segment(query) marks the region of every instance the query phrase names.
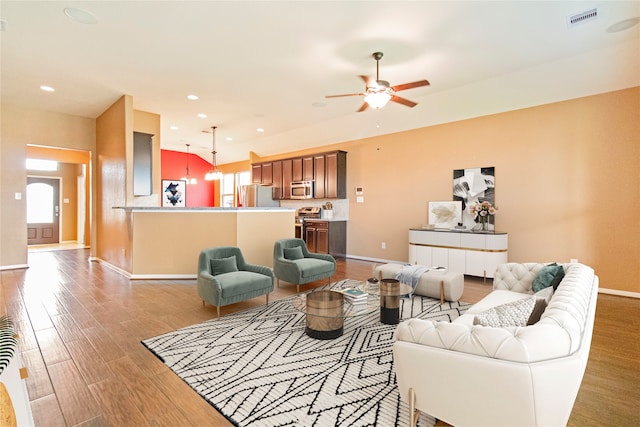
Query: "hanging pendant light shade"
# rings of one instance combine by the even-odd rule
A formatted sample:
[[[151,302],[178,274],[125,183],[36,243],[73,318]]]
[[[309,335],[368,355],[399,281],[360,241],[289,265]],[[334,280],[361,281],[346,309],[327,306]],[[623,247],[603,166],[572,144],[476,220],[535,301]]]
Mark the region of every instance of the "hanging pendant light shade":
[[[216,156],[215,135],[216,126],[211,126],[212,140],[212,166],[210,170],[206,173],[205,178],[206,181],[220,180],[222,177],[222,172],[217,169],[216,160]]]
[[[186,171],[186,175],[180,179],[185,180],[187,184],[197,184],[197,179],[193,177],[190,176],[189,163],[189,159],[190,155],[189,150],[190,144],[185,144],[187,148],[187,152]]]

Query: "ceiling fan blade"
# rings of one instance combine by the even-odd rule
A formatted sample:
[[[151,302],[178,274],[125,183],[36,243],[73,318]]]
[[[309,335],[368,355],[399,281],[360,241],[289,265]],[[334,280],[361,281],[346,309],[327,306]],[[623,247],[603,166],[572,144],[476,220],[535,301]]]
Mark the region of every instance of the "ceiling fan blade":
[[[393,95],[390,100],[391,101],[402,104],[411,108],[417,105],[415,102]]]
[[[422,81],[417,81],[415,82],[397,85],[392,87],[393,90],[397,92],[401,91],[418,87],[430,85],[430,83],[426,80],[420,80]]]
[[[365,111],[368,107],[368,103],[366,102],[364,102],[362,106],[357,110],[357,112],[361,112]]]
[[[358,76],[365,82],[366,88],[369,88],[371,85],[372,87],[372,82],[375,82],[371,77],[363,75]]]
[[[333,98],[340,97],[357,96],[365,96],[365,94],[361,93],[354,93],[350,94],[332,95],[325,96],[325,98]]]

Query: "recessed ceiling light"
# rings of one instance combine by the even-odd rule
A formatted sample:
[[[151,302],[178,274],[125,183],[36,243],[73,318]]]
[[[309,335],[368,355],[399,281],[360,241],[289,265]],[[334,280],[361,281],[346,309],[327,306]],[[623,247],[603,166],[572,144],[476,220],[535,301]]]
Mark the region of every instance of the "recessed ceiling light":
[[[262,132],[266,131],[262,128],[257,128],[256,131],[261,133]]]
[[[196,95],[191,94],[186,97],[190,100],[197,100],[200,98]]]
[[[172,125],[171,127],[170,125],[170,130],[177,130],[179,129],[178,126]]]
[[[84,24],[92,25],[97,24],[98,20],[94,15],[87,11],[76,8],[68,7],[64,9],[64,14],[71,19],[76,22]]]
[[[225,140],[227,141],[231,141],[234,139],[230,137],[226,137]]]
[[[55,90],[54,88],[49,86],[43,85],[39,87],[41,88],[40,89],[44,91],[50,92],[54,92]]]
[[[623,31],[633,27],[639,23],[640,23],[640,17],[630,18],[613,24],[607,28],[606,32],[613,33]]]
[[[200,118],[207,118],[207,115],[203,113],[200,113],[196,115]]]

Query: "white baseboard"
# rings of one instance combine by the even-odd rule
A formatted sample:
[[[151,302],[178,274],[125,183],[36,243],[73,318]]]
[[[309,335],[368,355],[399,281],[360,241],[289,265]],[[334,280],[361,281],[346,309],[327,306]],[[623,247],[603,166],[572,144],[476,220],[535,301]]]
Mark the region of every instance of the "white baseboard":
[[[640,298],[640,293],[636,292],[624,291],[613,289],[599,288],[599,293],[612,295],[628,297],[635,298]]]
[[[98,262],[108,268],[126,277],[131,280],[177,280],[196,279],[198,275],[194,274],[132,274],[114,265],[99,258],[92,257],[88,260],[95,262]]]
[[[352,255],[346,254],[346,258],[352,259],[356,259],[380,263],[391,263],[402,264],[406,264],[409,262],[407,261],[402,261],[386,259],[367,257],[356,255]]]
[[[28,264],[19,264],[17,265],[12,265],[0,266],[0,271],[5,270],[24,269],[30,268]]]

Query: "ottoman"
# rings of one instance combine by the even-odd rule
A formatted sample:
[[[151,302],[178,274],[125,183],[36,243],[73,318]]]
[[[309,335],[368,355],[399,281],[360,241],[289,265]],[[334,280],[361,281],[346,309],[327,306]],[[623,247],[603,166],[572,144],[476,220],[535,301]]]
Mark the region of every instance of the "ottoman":
[[[464,274],[462,273],[448,271],[444,272],[428,271],[423,273],[419,280],[416,288],[413,294],[435,298],[440,298],[441,304],[445,301],[458,301],[462,295],[464,288]],[[380,279],[395,278],[396,273],[402,269],[402,264],[389,263],[377,266],[375,269],[375,276]]]

